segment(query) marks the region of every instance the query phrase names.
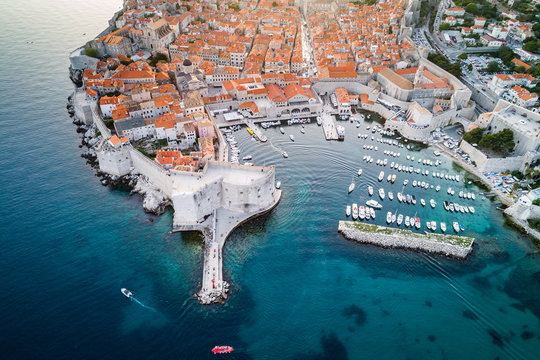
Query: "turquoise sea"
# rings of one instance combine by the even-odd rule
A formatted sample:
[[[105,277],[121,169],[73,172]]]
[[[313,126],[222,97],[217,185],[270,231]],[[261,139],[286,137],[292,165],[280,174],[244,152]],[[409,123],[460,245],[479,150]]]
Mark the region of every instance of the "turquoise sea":
[[[100,32],[121,1],[2,1],[0,41],[3,45],[0,55],[0,240],[0,357],[4,359],[197,359],[216,358],[209,350],[215,345],[232,345],[236,350],[224,359],[538,359],[540,352],[540,257],[531,241],[505,226],[497,204],[477,196],[474,215],[455,215],[477,241],[473,255],[464,262],[412,252],[382,249],[346,241],[337,232],[337,221],[345,218],[345,205],[368,200],[367,184],[380,185],[376,179],[381,167],[361,161],[364,154],[383,158],[381,143],[378,152],[363,150],[355,124],[343,122],[347,133],[345,142],[326,142],[317,124],[306,126],[306,135],[300,133],[299,126],[285,128],[297,137],[294,143],[275,128],[265,131],[274,146],[287,151],[290,159],[285,159],[269,145],[251,141],[245,129],[235,133],[243,155],[252,155],[254,164],[275,165],[283,191],[282,201],[274,211],[239,228],[228,238],[224,251],[224,274],[233,287],[225,305],[201,306],[193,296],[198,291],[202,265],[202,241],[196,234],[171,234],[172,212],[156,217],[143,213],[140,197],[103,187],[80,156],[79,139],[64,106],[73,87],[68,77],[68,53]],[[441,208],[448,184],[458,190],[465,185],[441,179],[442,192],[415,189],[414,195],[438,200],[437,210],[408,205],[398,208],[408,214],[450,223],[453,218]],[[386,211],[399,207],[385,199],[375,222],[383,224]],[[128,301],[119,291],[122,286],[132,290],[140,303]],[[388,190],[399,191],[405,174],[399,172],[397,184],[381,183]],[[438,171],[459,172],[444,157]],[[435,160],[431,150],[421,150],[413,156]],[[434,182],[432,176],[408,175],[409,180],[418,179]],[[346,189],[354,176],[357,188],[348,196]],[[359,179],[355,172],[362,166],[365,172]],[[406,163],[404,148],[399,163]],[[467,191],[481,192],[471,187]]]

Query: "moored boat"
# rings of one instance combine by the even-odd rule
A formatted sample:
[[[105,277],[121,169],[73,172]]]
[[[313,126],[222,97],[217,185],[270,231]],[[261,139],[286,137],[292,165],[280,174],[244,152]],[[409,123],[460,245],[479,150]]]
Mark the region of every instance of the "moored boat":
[[[352,217],[355,221],[357,219],[359,214],[358,205],[355,203],[353,203],[352,208]]]
[[[383,188],[380,188],[378,192],[381,199],[384,200],[385,196],[385,192]]]
[[[366,205],[373,208],[380,209],[382,208],[382,205],[375,200],[371,199],[371,200],[366,201]]]
[[[453,228],[456,233],[460,231],[460,226],[458,222],[453,222]]]
[[[233,347],[229,346],[215,346],[212,350],[213,354],[229,353],[233,352]]]
[[[373,194],[373,188],[374,187],[370,186],[368,188],[368,193],[371,197]]]
[[[346,215],[347,217],[351,215],[351,206],[349,205],[347,205],[346,210]]]
[[[436,204],[436,203],[434,199],[430,199],[430,204],[432,208],[435,208]]]
[[[387,212],[386,220],[387,224],[390,224],[392,221],[392,214],[389,210],[389,212]]]
[[[384,171],[381,171],[379,175],[378,180],[379,182],[383,180],[384,176]]]
[[[289,136],[290,140],[294,142],[295,140],[294,135],[290,134]]]
[[[396,221],[397,225],[400,226],[402,224],[403,220],[403,215],[401,214],[399,214]]]
[[[442,232],[446,232],[446,223],[444,222],[442,222],[441,221],[440,226]]]

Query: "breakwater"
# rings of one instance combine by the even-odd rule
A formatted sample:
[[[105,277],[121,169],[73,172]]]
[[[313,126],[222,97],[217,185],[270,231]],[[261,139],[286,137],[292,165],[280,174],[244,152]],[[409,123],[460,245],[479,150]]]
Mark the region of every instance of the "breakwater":
[[[398,248],[426,252],[464,260],[472,251],[472,246],[474,242],[474,238],[452,235],[429,233],[423,234],[415,233],[409,230],[386,227],[370,224],[347,221],[339,221],[338,230],[345,238],[363,243],[370,244],[385,248]]]

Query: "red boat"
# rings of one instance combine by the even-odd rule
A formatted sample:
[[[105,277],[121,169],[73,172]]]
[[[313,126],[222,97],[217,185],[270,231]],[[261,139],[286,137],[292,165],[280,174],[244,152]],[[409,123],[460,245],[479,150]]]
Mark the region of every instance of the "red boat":
[[[212,350],[213,353],[216,354],[226,353],[230,353],[234,350],[233,347],[229,346],[215,346]]]

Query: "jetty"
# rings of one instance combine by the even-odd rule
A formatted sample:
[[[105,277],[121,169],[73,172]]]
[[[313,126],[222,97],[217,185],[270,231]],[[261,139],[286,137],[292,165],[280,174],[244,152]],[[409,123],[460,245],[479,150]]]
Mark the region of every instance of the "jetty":
[[[326,114],[321,115],[322,121],[322,126],[325,137],[327,141],[334,140],[338,140],[338,135],[336,127],[334,120],[331,115]]]
[[[472,247],[474,242],[474,238],[448,234],[427,233],[423,234],[414,232],[406,229],[400,229],[359,222],[347,221],[339,221],[338,230],[345,238],[362,243],[369,244],[385,248],[397,248],[416,251],[420,251],[460,259],[466,259],[468,255],[472,252]]]

